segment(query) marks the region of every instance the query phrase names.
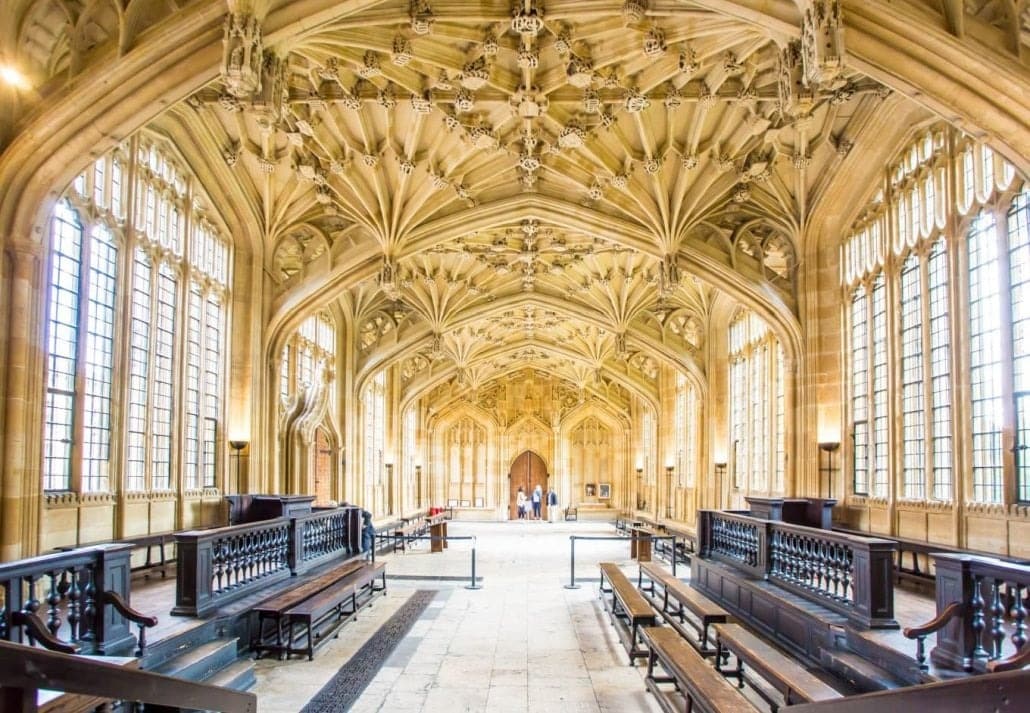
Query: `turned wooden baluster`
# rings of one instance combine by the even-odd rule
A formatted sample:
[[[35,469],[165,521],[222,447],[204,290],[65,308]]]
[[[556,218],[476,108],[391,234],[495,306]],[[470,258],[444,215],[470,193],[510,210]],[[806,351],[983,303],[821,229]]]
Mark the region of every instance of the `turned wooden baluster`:
[[[1005,609],[1002,600],[1002,588],[1004,584],[1003,580],[998,579],[994,579],[992,586],[992,603],[991,610],[992,620],[991,637],[993,641],[991,658],[996,659],[1001,657],[1002,645],[1005,637],[1004,622]]]
[[[79,586],[79,574],[76,568],[72,567],[65,571],[62,575],[62,582],[64,582],[64,578],[70,571],[70,580],[67,587],[68,612],[67,616],[70,632],[69,640],[73,642],[79,638],[80,606],[81,590]]]
[[[59,588],[60,579],[57,571],[51,571],[44,574],[49,580],[49,588],[46,599],[48,606],[47,612],[48,616],[46,624],[48,629],[55,637],[62,623],[59,606],[61,599]]]
[[[1020,651],[1027,641],[1027,627],[1025,622],[1027,610],[1023,602],[1023,595],[1024,585],[1016,583],[1014,586],[1014,600],[1010,611],[1010,615],[1014,623],[1014,630],[1011,638],[1016,652]]]
[[[972,652],[972,659],[987,657],[988,653],[982,644],[982,634],[985,628],[985,602],[981,592],[983,579],[982,575],[974,574],[973,579],[973,595],[970,603],[972,608],[972,614],[970,626],[973,632],[974,644],[974,648]]]

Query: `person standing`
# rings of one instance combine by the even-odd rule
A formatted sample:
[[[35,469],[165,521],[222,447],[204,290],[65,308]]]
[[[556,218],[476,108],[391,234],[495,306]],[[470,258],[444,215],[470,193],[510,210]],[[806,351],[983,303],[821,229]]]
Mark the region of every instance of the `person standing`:
[[[517,514],[518,519],[526,519],[527,501],[526,494],[521,486],[518,488],[516,500]]]
[[[541,486],[537,484],[533,492],[531,497],[533,512],[533,519],[537,520],[541,520],[541,514],[543,494]]]
[[[548,498],[547,502],[549,510],[549,522],[553,523],[557,521],[558,511],[558,497],[552,486],[549,490],[547,498]]]

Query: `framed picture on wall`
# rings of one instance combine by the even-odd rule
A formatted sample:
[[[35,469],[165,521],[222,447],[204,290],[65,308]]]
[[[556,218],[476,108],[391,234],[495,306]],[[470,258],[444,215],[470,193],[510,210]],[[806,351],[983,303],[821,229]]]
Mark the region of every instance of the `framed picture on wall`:
[[[448,507],[458,507],[459,503],[458,499],[448,499],[447,503]]]
[[[478,497],[474,499],[474,507],[479,508],[485,507],[484,506],[484,498],[480,497]]]
[[[471,506],[471,501],[469,500],[461,500],[460,505],[460,507],[466,508]]]
[[[611,495],[611,483],[599,483],[599,491],[598,495],[599,499],[610,499]]]
[[[584,487],[585,487],[585,497],[592,498],[597,496],[596,484],[592,483],[586,483]]]

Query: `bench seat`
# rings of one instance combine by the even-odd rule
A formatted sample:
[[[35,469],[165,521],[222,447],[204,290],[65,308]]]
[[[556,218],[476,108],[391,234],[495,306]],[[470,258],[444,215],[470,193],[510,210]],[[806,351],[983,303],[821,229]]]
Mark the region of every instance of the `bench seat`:
[[[258,604],[253,610],[258,616],[257,638],[252,643],[252,648],[258,657],[265,652],[274,653],[284,657],[288,648],[288,642],[284,638],[287,623],[286,612],[290,609],[361,568],[363,563],[358,560],[350,560],[340,564],[293,588]],[[267,633],[266,628],[270,623],[273,627],[274,638]]]
[[[655,696],[656,700],[667,713],[678,713],[685,709],[682,700],[686,699],[685,710],[706,713],[757,713],[757,709],[713,668],[706,663],[705,659],[674,630],[666,627],[645,627],[640,634],[648,648],[648,664],[645,685]],[[656,663],[668,674],[664,676],[657,675],[655,671]],[[675,684],[675,690],[661,689],[660,684]]]
[[[736,677],[740,686],[744,684],[744,665],[749,666],[762,679],[778,691],[786,705],[831,700],[842,697],[841,693],[771,645],[737,624],[716,624],[715,628],[718,640],[715,667],[722,672],[722,652],[727,651],[733,653],[737,660],[737,668],[733,671],[723,672],[724,675]],[[774,713],[780,702],[771,699],[759,686],[753,686],[758,693],[768,700]]]
[[[616,625],[619,636],[627,650],[630,664],[637,658],[647,657],[647,649],[639,645],[639,628],[656,625],[655,612],[651,606],[615,563],[607,562],[600,564],[601,578],[600,592],[606,608],[609,612],[611,624]],[[606,590],[604,585],[606,578],[610,586]],[[611,594],[611,598],[606,598],[604,594]]]
[[[651,602],[666,621],[682,636],[692,642],[696,639],[696,645],[702,656],[714,656],[716,652],[710,645],[709,628],[713,625],[732,621],[732,617],[726,610],[697,590],[675,577],[661,566],[653,562],[641,562],[638,583],[640,590],[649,596]],[[695,629],[696,637],[689,632],[684,628],[684,623],[688,623]],[[655,589],[656,584],[661,585],[662,591],[660,595]],[[644,581],[645,575],[650,582],[647,586]],[[685,616],[688,611],[692,617]]]
[[[364,565],[287,610],[288,627],[286,655],[303,652],[312,661],[316,645],[325,641],[341,625],[355,616],[361,606],[371,600],[375,593],[385,588],[385,562]],[[374,585],[375,578],[381,575],[384,581],[383,587],[377,589]],[[301,627],[295,637],[294,630],[295,623]],[[293,646],[296,639],[303,643],[302,647]]]

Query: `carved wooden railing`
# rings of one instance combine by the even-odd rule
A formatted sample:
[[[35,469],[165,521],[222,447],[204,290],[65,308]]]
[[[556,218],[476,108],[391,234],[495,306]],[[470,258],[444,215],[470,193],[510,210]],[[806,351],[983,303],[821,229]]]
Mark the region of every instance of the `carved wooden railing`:
[[[930,655],[931,662],[943,668],[999,672],[1021,667],[1030,663],[1027,621],[1030,592],[1030,566],[1013,563],[990,557],[938,553],[933,555],[935,563],[937,616],[925,625],[905,630],[905,635],[917,641],[916,659],[921,668],[927,669],[924,646],[925,636],[937,634],[937,643]]]
[[[254,713],[257,707],[255,694],[228,689],[107,663],[84,657],[46,651],[0,641],[0,710],[21,713],[37,710],[37,692],[43,689],[138,704],[152,704],[166,711],[206,710],[233,713]]]
[[[754,576],[764,577],[767,571],[767,521],[728,511],[704,511],[704,516],[699,522],[699,549],[702,557],[708,557],[726,562]]]
[[[93,546],[0,564],[0,595],[4,601],[0,620],[0,639],[22,643],[36,643],[55,650],[108,655],[128,654],[137,642],[130,629],[130,623],[138,623],[142,626],[153,626],[157,622],[133,610],[130,603],[130,566],[131,544]]]
[[[738,512],[699,511],[698,548],[701,557],[722,561],[754,577],[767,579],[777,585],[844,615],[855,624],[868,628],[897,628],[893,612],[893,554],[895,543],[888,540],[845,535],[825,530],[752,517]]]
[[[285,518],[207,530],[176,533],[178,559],[175,615],[203,616],[271,584],[319,566],[330,560],[352,556],[360,552],[360,509],[353,507],[345,507]]]
[[[995,713],[999,711],[1016,710],[1030,698],[1030,671],[1016,671],[988,676],[980,676],[900,688],[812,703],[790,706],[791,713],[867,713],[871,711],[910,711],[914,713],[924,711],[974,713]]]

